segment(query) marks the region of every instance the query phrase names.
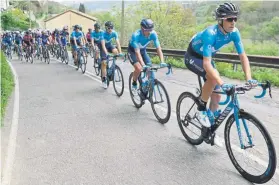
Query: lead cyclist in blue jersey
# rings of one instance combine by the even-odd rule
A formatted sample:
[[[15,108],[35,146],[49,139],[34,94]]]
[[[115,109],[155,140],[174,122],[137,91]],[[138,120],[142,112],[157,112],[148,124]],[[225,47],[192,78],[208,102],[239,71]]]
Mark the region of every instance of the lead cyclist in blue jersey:
[[[252,80],[250,66],[248,58],[244,50],[239,31],[235,26],[239,14],[239,10],[237,6],[232,3],[226,3],[219,5],[215,12],[215,16],[218,23],[217,25],[211,26],[193,36],[191,41],[185,54],[185,64],[189,70],[203,77],[205,82],[202,88],[202,92],[201,97],[199,100],[198,109],[198,115],[203,118],[203,112],[201,111],[206,111],[206,106],[208,101],[211,95],[211,100],[209,108],[214,113],[218,108],[218,104],[221,98],[221,94],[212,93],[214,89],[217,90],[221,88],[225,91],[229,90],[232,86],[229,84],[224,83],[215,67],[215,64],[211,57],[221,48],[225,45],[233,41],[235,47],[240,58],[247,82],[251,84],[253,87],[257,85],[257,80]],[[201,123],[204,127],[210,127],[209,119],[200,119]]]
[[[154,29],[154,24],[152,20],[150,19],[143,19],[141,22],[141,29],[140,29],[133,33],[131,38],[129,42],[128,51],[128,55],[131,63],[134,67],[133,77],[132,88],[133,93],[136,94],[137,88],[137,80],[143,66],[147,65],[151,65],[151,61],[146,51],[146,48],[150,41],[153,41],[155,48],[156,46],[158,56],[159,56],[161,63],[161,65],[166,65],[163,61],[165,60],[164,59],[159,40],[157,34],[153,29]]]

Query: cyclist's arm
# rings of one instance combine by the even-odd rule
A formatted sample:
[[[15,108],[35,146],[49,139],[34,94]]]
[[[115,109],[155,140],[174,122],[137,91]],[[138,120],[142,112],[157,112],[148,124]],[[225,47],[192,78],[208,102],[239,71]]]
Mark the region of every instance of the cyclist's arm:
[[[251,77],[251,72],[249,60],[245,52],[241,53],[243,54],[239,54],[240,59],[242,64],[242,68],[244,72],[246,77],[246,81],[253,79]]]
[[[116,43],[117,47],[119,53],[122,53],[121,46],[119,40],[120,39],[116,39]]]
[[[157,51],[157,55],[159,56],[161,62],[165,61],[164,60],[164,57],[162,51],[158,37],[156,32],[152,32],[152,39],[154,43],[154,47],[155,46]]]
[[[159,46],[160,47],[156,48],[157,50],[157,54],[159,57],[161,62],[165,61],[164,60],[164,58],[161,47]]]
[[[252,79],[251,76],[251,71],[250,67],[249,60],[244,50],[243,44],[242,44],[240,32],[235,27],[235,31],[232,34],[233,41],[236,49],[241,61],[243,72],[244,70],[245,76],[247,81]]]

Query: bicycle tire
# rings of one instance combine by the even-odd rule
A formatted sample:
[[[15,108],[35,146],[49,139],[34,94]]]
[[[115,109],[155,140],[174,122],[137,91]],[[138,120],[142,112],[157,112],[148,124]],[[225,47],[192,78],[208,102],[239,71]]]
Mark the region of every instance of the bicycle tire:
[[[47,62],[49,65],[50,61],[50,57],[48,49],[46,52],[47,58]]]
[[[68,64],[69,60],[68,51],[66,51],[68,50],[64,51],[65,63]]]
[[[83,74],[85,73],[86,69],[86,68],[85,58],[82,54],[80,59],[82,58],[82,63],[81,60],[79,60],[80,62],[80,67]]]
[[[190,144],[195,145],[200,145],[203,141],[202,131],[201,133],[200,131],[200,136],[196,139],[194,139],[187,134],[184,129],[184,125],[185,126],[183,121],[185,121],[184,119],[182,122],[180,115],[180,109],[182,101],[183,100],[186,98],[189,98],[193,100],[194,104],[197,104],[197,99],[192,93],[188,92],[183,92],[179,97],[177,101],[176,110],[177,119],[179,127],[184,137]],[[191,124],[190,121],[187,121],[186,125]],[[186,120],[186,116],[187,116],[186,114],[185,118]],[[190,107],[193,108],[193,107],[194,106]]]
[[[32,53],[29,57],[30,57],[31,64],[33,64],[34,60],[33,55],[32,57]]]
[[[94,63],[92,64],[95,66],[93,66],[95,70],[96,75],[99,76],[100,72],[100,65],[97,60],[98,59],[94,59]]]
[[[90,53],[89,53],[92,59],[93,57],[94,59],[94,51],[92,47],[90,47]]]
[[[268,147],[267,146],[269,153],[269,161],[268,166],[264,173],[260,175],[255,176],[247,172],[239,165],[234,156],[232,150],[230,142],[230,135],[229,135],[231,127],[235,121],[235,118],[233,114],[229,117],[226,123],[224,132],[225,134],[225,139],[226,149],[231,160],[233,164],[240,174],[246,179],[251,182],[260,184],[268,182],[273,176],[276,170],[276,165],[277,161],[276,157],[276,153],[274,145],[269,133],[268,132],[264,126],[257,118],[247,112],[241,111],[239,113],[239,118],[248,120],[255,125],[263,136]]]
[[[115,65],[114,73],[112,74],[113,76],[113,87],[115,92],[118,97],[122,96],[124,91],[124,81],[123,74],[119,66]],[[120,75],[122,81],[121,84],[121,88],[120,92],[117,91],[115,81],[115,74],[118,70],[119,72],[120,73],[116,73]]]
[[[163,118],[160,117],[157,113],[155,109],[155,104],[153,100],[153,95],[154,89],[152,88],[150,88],[150,93],[149,91],[150,95],[149,99],[150,101],[152,110],[157,120],[162,124],[164,124],[168,122],[170,118],[171,112],[171,106],[169,96],[167,91],[163,84],[158,80],[156,78],[154,81],[154,88],[157,85],[161,86],[166,96],[167,102],[167,110],[168,108],[166,116]]]
[[[132,100],[132,101],[136,108],[141,108],[142,107],[144,103],[141,97],[139,95],[140,101],[140,103],[135,102],[134,97],[134,95],[132,91],[132,84],[133,76],[133,72],[132,72],[129,77],[129,88],[130,96]],[[139,81],[138,84],[140,84]]]

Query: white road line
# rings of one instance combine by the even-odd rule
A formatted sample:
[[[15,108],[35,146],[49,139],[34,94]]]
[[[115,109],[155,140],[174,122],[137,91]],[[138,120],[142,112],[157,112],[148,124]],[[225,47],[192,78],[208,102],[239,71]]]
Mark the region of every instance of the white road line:
[[[9,64],[11,69],[14,76],[15,87],[14,92],[14,101],[13,114],[11,127],[9,139],[7,155],[6,161],[3,170],[2,185],[10,185],[11,181],[13,167],[15,154],[16,148],[16,141],[18,128],[19,110],[19,83],[18,76],[14,68],[10,62],[8,60],[8,64]]]
[[[250,154],[247,156],[254,161],[255,161],[259,164],[266,167],[268,166],[268,163],[262,160],[258,157],[254,155]],[[85,75],[90,78],[101,83],[103,83],[100,81],[100,77],[92,73],[86,71],[85,73],[86,73]],[[216,134],[217,138],[214,138],[218,140],[219,141],[214,145],[222,148],[224,147],[224,138]],[[231,144],[233,150],[235,151],[243,154],[244,153],[242,149],[240,149],[240,147],[233,144]],[[171,117],[175,118],[176,120],[176,112],[173,110],[171,110]],[[167,109],[159,105],[155,105],[159,108],[164,111]],[[275,172],[278,176],[279,175],[279,171],[277,167]],[[129,92],[129,90],[124,87],[124,91],[127,92]],[[69,64],[68,65],[75,68],[76,68],[76,66]],[[217,145],[217,143],[222,143],[222,145]],[[60,60],[54,59],[55,60],[59,62],[61,62]],[[247,151],[246,153],[248,153]],[[90,76],[91,75],[93,76]]]

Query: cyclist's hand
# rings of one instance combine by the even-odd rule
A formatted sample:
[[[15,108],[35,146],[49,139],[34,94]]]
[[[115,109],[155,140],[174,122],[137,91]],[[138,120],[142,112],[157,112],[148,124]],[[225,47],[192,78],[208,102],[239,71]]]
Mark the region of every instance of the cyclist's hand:
[[[253,87],[257,87],[258,83],[258,81],[253,79],[249,80],[248,79],[247,84],[248,84],[252,86]]]
[[[106,56],[106,57],[108,60],[111,56],[112,55],[108,53]]]
[[[160,65],[160,67],[167,67],[169,65],[167,63],[163,62],[161,62]]]
[[[232,90],[230,89],[234,86],[231,84],[227,84],[225,83],[221,85],[222,90],[226,92],[227,91]]]
[[[122,57],[125,55],[123,53],[119,53],[119,56]]]

